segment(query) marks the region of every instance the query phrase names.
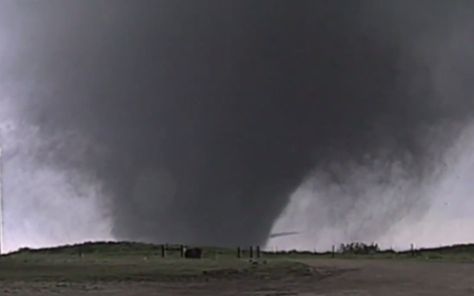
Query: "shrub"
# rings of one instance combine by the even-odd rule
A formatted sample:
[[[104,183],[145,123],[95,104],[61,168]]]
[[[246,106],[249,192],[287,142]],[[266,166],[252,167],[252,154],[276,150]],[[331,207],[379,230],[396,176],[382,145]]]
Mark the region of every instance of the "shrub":
[[[339,252],[343,254],[348,254],[365,255],[378,253],[380,250],[378,244],[373,243],[369,245],[364,243],[356,242],[355,243],[341,244],[339,248]]]

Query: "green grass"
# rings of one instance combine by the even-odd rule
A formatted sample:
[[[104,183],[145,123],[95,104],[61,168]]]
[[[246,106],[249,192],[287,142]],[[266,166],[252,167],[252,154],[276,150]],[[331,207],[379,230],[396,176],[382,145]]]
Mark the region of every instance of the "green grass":
[[[236,258],[236,250],[223,248],[204,248],[204,259],[181,259],[178,246],[172,246],[176,251],[168,251],[166,258],[161,258],[161,246],[157,245],[137,243],[88,243],[78,245],[36,250],[24,249],[14,253],[0,257],[0,281],[16,281],[27,282],[31,281],[48,282],[142,281],[179,281],[252,278],[259,279],[281,279],[308,275],[312,272],[304,262],[308,259],[322,259],[333,258],[331,253],[290,252],[270,253],[264,253],[258,264],[248,261],[248,252],[244,252],[241,259]],[[334,255],[339,259],[385,259],[439,261],[474,261],[474,245],[465,245],[442,248],[415,250],[414,254],[406,252],[383,251],[368,255],[353,254],[349,253]]]
[[[428,248],[405,251],[382,250],[371,254],[358,254],[349,252],[343,253],[337,252],[334,254],[334,258],[343,259],[383,259],[406,260],[442,261],[469,262],[474,261],[474,244],[467,244],[465,245],[458,245],[435,248]],[[330,252],[321,253],[303,252],[291,251],[289,252],[280,252],[276,254],[267,254],[268,258],[306,259],[310,258],[317,259],[317,258],[326,259],[333,258],[333,254]]]
[[[285,259],[284,257],[262,260],[257,264],[251,262],[247,259],[237,259],[235,250],[220,248],[204,248],[204,259],[186,259],[180,258],[180,251],[168,251],[166,258],[161,258],[161,246],[137,243],[89,243],[79,245],[37,250],[24,249],[0,258],[0,281],[52,281],[56,282],[111,281],[157,281],[202,280],[242,278],[255,278],[276,279],[286,276],[307,273],[307,268],[304,264]]]

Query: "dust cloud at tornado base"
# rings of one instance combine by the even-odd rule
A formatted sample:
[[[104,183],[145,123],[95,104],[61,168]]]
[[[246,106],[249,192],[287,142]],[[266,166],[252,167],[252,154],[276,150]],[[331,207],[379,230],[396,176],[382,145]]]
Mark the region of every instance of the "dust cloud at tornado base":
[[[377,242],[382,248],[409,249],[411,244],[427,247],[437,247],[442,245],[470,243],[474,240],[474,236],[470,230],[474,227],[472,216],[474,201],[471,196],[474,186],[472,182],[474,175],[474,124],[470,123],[461,133],[440,158],[438,164],[433,171],[427,174],[421,179],[413,179],[398,162],[384,163],[376,160],[365,166],[353,163],[341,167],[336,165],[327,171],[315,170],[293,194],[287,207],[275,224],[272,232],[290,229],[296,231],[297,235],[272,239],[267,242],[267,249],[277,249],[330,250],[332,246],[350,242]],[[332,170],[346,170],[342,181],[328,183]]]
[[[449,220],[471,203],[466,178],[473,169],[468,166],[472,138],[470,134],[473,86],[469,79],[473,64],[471,37],[474,29],[468,13],[473,8],[471,2],[417,1],[391,3],[328,1],[206,1],[202,2],[144,1],[139,5],[124,1],[67,2],[54,0],[25,2],[3,0],[0,14],[1,104],[13,110],[0,118],[3,127],[10,121],[14,131],[2,128],[2,135],[8,154],[7,194],[11,210],[7,215],[7,234],[36,233],[35,239],[20,234],[17,245],[28,244],[43,245],[98,238],[225,245],[264,244],[272,231],[302,231],[290,239],[296,247],[321,246],[348,240],[381,240],[387,244],[398,244],[397,240],[410,240],[412,224],[420,225],[417,231],[426,231],[424,243],[437,243],[436,222]],[[268,242],[292,247],[283,237]],[[440,214],[446,201],[452,214]],[[465,237],[446,236],[446,244]]]

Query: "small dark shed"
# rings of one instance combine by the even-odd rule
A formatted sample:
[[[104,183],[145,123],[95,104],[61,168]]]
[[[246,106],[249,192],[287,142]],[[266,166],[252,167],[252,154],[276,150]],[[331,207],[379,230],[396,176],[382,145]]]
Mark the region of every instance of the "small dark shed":
[[[203,255],[203,250],[200,248],[190,248],[192,249],[187,249],[185,253],[185,258],[194,259],[201,259]]]

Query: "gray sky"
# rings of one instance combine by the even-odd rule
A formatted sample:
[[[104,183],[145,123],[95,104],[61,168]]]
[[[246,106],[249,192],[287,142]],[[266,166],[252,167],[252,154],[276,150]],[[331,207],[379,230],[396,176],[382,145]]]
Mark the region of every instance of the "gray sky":
[[[474,6],[470,1],[258,1],[18,1],[0,0],[0,103],[5,111],[1,114],[3,140],[10,153],[9,198],[28,205],[39,199],[45,206],[31,206],[36,211],[14,212],[14,225],[42,217],[47,225],[63,224],[62,207],[75,214],[79,225],[48,231],[47,236],[61,236],[62,232],[75,233],[70,240],[81,240],[93,225],[103,225],[93,235],[122,239],[228,245],[265,243],[276,221],[288,204],[291,194],[309,177],[321,188],[344,187],[344,194],[337,190],[311,195],[328,209],[326,224],[344,218],[355,203],[366,204],[377,223],[359,223],[349,230],[349,239],[370,230],[376,239],[400,219],[428,212],[432,195],[414,190],[434,178],[453,142],[469,124],[473,108],[471,75],[473,46],[469,39],[474,28],[468,13]],[[391,191],[389,205],[367,199],[374,188],[395,188],[405,186],[401,191]],[[17,181],[30,171],[36,172],[25,193],[17,190]],[[369,182],[358,182],[354,175],[372,176]],[[61,206],[50,206],[53,192],[57,199]]]

